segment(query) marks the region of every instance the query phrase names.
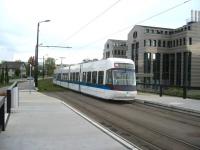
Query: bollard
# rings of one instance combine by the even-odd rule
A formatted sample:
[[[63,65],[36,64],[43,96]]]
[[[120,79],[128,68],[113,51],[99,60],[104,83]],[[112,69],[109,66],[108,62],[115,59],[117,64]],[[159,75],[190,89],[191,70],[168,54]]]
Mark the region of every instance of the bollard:
[[[5,107],[4,101],[1,107],[0,105],[0,124],[2,127],[2,131],[5,131],[5,115],[4,108],[5,110],[4,106]]]
[[[11,90],[9,88],[7,91],[7,113],[11,113]]]
[[[187,89],[185,85],[183,88],[183,99],[186,99],[187,97]]]
[[[163,92],[163,88],[161,84],[160,86],[160,97],[162,97]]]

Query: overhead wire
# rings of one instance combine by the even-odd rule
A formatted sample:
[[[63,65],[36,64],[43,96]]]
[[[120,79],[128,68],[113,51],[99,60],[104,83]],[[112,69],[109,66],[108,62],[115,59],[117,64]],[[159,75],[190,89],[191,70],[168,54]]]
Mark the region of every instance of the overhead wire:
[[[118,0],[116,1],[104,10],[100,13],[85,24],[79,28],[79,29],[69,36],[66,40],[69,40],[70,39],[79,33],[83,30],[88,26],[94,22],[96,20],[102,16],[107,12],[121,1],[122,0]]]
[[[137,23],[134,24],[140,24],[152,19],[153,18],[154,18],[163,14],[172,10],[185,4],[193,0],[188,0],[186,1],[185,1],[176,5],[165,10],[158,13],[147,18],[137,22]],[[128,29],[133,27],[133,25],[129,25],[129,26],[124,27],[118,30],[103,37],[98,39],[83,46],[76,48],[78,49],[82,49],[89,46],[94,44],[100,41],[105,39],[106,38],[110,36],[124,31]]]

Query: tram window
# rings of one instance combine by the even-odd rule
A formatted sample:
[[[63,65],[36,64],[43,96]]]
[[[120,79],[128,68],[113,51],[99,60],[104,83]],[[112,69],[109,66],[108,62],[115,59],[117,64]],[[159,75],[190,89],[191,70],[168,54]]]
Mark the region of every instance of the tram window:
[[[104,74],[104,72],[103,71],[99,71],[98,74],[98,84],[101,85],[103,84]]]
[[[64,81],[65,79],[65,73],[63,73],[62,78]]]
[[[97,83],[97,71],[93,71],[95,72],[92,72],[92,83],[95,84]]]
[[[66,80],[69,80],[69,73],[66,73]]]
[[[79,81],[79,72],[76,72],[76,81]]]
[[[73,76],[73,81],[75,81],[75,77],[76,73],[74,71]]]
[[[59,73],[57,77],[58,80],[61,80],[61,74]]]
[[[83,72],[82,82],[86,82],[86,72]]]
[[[70,73],[70,81],[73,81],[73,73]]]
[[[106,84],[112,84],[112,71],[111,70],[107,70],[106,73]]]
[[[87,72],[87,83],[91,83],[91,72]]]

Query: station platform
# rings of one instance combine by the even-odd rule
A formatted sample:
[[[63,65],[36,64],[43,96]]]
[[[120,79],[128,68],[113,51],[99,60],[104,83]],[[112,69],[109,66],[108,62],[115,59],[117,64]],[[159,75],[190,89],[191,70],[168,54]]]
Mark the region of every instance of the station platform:
[[[91,120],[83,116],[78,112],[63,102],[55,98],[50,97],[35,91],[19,91],[19,108],[15,112],[11,114],[8,124],[5,131],[0,133],[0,150],[125,150],[130,149],[137,150],[134,146],[123,139],[114,134],[100,126]]]
[[[153,104],[161,106],[178,110],[182,110],[186,112],[196,113],[200,115],[200,100],[190,99],[188,98],[184,99],[180,97],[168,96],[164,95],[161,97],[157,94],[146,93],[138,92],[137,96],[136,97],[136,101],[142,103],[146,103]]]

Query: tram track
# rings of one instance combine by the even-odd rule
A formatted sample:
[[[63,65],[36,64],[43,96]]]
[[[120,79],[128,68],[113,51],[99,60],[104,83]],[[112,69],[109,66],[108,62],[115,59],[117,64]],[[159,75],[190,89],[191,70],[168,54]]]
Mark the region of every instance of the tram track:
[[[122,104],[114,102],[113,103],[106,101],[86,96],[76,92],[68,91],[69,92],[45,93],[48,95],[59,98],[70,105],[74,107],[88,116],[113,132],[121,136],[145,150],[145,149],[149,150],[172,149],[200,149],[199,145],[194,144],[189,141],[178,138],[166,133],[167,131],[157,130],[151,126],[153,125],[148,125],[143,121],[138,121],[136,116],[136,119],[130,119],[128,115],[130,113],[141,113],[141,112],[155,115],[156,110],[152,111],[148,110],[148,108],[143,107],[140,103],[139,105],[134,103],[130,104]],[[163,116],[167,119],[171,119],[173,121],[178,121],[178,124],[180,124],[181,119],[177,119],[172,117],[172,119],[167,115],[160,115],[160,114],[156,116],[164,117]],[[184,121],[181,123],[197,128],[200,126],[194,126]],[[133,109],[136,112],[132,112]]]

